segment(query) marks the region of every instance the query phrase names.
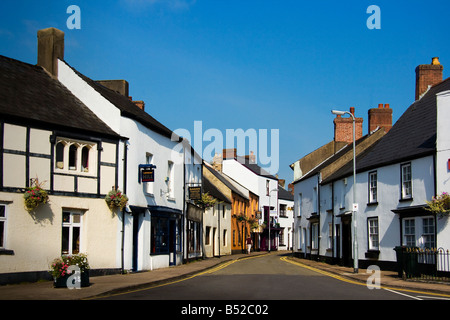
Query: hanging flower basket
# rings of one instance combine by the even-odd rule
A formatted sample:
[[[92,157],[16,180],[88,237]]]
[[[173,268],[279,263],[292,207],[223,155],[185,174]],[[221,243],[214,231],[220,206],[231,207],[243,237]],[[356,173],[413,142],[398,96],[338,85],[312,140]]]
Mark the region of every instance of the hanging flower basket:
[[[56,288],[67,288],[71,286],[74,287],[79,285],[79,287],[85,287],[89,286],[90,282],[89,277],[89,273],[90,267],[88,262],[87,255],[81,253],[79,254],[69,255],[58,258],[53,261],[50,267],[50,272],[54,280],[53,285]],[[74,277],[70,278],[73,275],[69,269],[74,269],[80,272],[78,274],[74,274]],[[72,266],[74,268],[68,268]]]
[[[441,193],[443,194],[433,197],[431,201],[427,201],[428,206],[427,210],[432,212],[436,214],[441,218],[444,217],[448,217],[450,214],[450,194],[446,192]]]
[[[35,184],[31,187],[27,188],[24,194],[24,201],[27,211],[32,211],[36,209],[40,204],[44,204],[48,202],[49,197],[47,191],[45,191],[42,187],[43,183],[39,183],[38,179],[37,178],[32,180],[32,184]]]
[[[106,203],[107,203],[111,210],[117,209],[118,208],[121,210],[125,207],[128,201],[128,197],[124,194],[118,189],[112,189],[107,195],[105,198]]]

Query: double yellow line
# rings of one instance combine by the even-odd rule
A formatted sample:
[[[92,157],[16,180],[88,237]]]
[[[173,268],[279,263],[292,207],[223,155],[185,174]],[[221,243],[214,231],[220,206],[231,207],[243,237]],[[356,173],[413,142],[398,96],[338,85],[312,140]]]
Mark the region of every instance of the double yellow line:
[[[335,274],[318,269],[301,263],[296,261],[291,260],[286,257],[283,257],[279,260],[296,265],[327,276],[334,278],[338,280],[357,285],[366,286],[368,284],[357,281],[348,279]],[[450,298],[450,295],[430,292],[419,291],[408,289],[388,287],[386,286],[380,286],[380,290],[381,289],[396,291],[400,291],[412,293],[422,294],[443,297]]]

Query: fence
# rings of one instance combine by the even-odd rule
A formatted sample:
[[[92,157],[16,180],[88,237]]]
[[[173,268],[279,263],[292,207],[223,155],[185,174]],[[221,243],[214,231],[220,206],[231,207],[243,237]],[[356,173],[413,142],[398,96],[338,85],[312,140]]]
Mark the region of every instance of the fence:
[[[399,277],[410,279],[419,279],[450,282],[450,254],[449,250],[444,250],[443,248],[435,249],[436,248],[430,249],[427,248],[423,249],[415,247],[396,247],[395,250],[397,254],[397,258]]]

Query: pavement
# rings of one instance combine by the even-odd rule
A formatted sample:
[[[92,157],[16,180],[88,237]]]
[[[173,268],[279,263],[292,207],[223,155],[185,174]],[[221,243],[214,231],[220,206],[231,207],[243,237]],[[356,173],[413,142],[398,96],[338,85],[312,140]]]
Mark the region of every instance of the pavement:
[[[79,289],[53,288],[53,283],[49,281],[0,286],[0,300],[77,300],[94,299],[98,297],[131,291],[181,280],[230,262],[245,258],[268,254],[264,252],[254,252],[250,254],[238,254],[200,260],[181,265],[149,271],[124,274],[90,277],[90,286]],[[373,274],[361,268],[357,274],[353,273],[353,268],[344,267],[311,260],[290,257],[289,251],[277,251],[269,254],[278,254],[288,261],[347,282],[354,282],[360,284],[366,284],[368,278]],[[450,283],[438,283],[404,280],[398,277],[397,272],[387,271],[380,271],[380,286],[384,288],[412,292],[428,293],[450,299]]]

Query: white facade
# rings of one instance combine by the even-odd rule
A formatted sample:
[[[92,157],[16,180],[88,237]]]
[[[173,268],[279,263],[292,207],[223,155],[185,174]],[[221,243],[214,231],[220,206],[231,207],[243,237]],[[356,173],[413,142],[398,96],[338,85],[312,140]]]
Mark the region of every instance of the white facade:
[[[102,120],[121,135],[127,138],[126,147],[126,174],[121,179],[118,187],[125,192],[129,197],[124,224],[124,269],[143,270],[150,270],[176,264],[181,264],[183,260],[183,229],[186,224],[183,217],[183,213],[185,209],[185,197],[184,181],[185,173],[194,182],[201,182],[201,170],[196,167],[186,172],[184,166],[185,157],[183,144],[157,132],[140,121],[121,115],[121,110],[96,90],[63,61],[58,60],[59,80],[76,96],[82,101]],[[139,176],[140,172],[139,165],[154,165],[154,182],[139,182]],[[163,237],[170,232],[169,241]]]

